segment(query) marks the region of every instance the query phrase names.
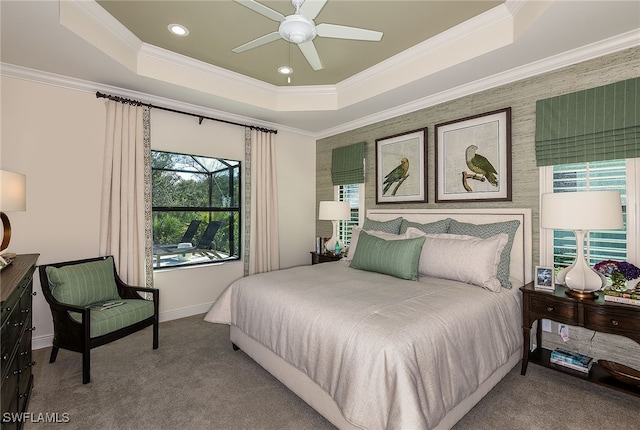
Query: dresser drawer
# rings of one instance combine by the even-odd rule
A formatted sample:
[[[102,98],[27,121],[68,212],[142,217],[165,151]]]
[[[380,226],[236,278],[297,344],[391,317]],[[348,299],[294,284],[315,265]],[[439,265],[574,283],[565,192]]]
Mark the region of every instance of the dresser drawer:
[[[531,297],[530,302],[530,311],[540,317],[550,319],[555,321],[572,325],[577,325],[577,317],[578,313],[577,304],[558,301],[550,298],[544,298]]]
[[[609,310],[606,314],[597,311],[597,309],[585,308],[585,326],[598,331],[607,331],[611,332],[624,331],[640,333],[640,312],[629,311],[627,312],[613,312]]]

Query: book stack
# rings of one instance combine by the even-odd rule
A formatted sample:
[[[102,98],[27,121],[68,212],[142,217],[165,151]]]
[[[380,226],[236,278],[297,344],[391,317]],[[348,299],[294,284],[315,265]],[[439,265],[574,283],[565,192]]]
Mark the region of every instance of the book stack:
[[[562,366],[588,374],[593,364],[593,358],[576,352],[570,351],[561,348],[557,348],[551,353],[550,362]]]
[[[634,290],[629,290],[620,292],[608,289],[603,290],[604,296],[604,300],[613,302],[633,305],[640,306],[640,292],[637,288]]]

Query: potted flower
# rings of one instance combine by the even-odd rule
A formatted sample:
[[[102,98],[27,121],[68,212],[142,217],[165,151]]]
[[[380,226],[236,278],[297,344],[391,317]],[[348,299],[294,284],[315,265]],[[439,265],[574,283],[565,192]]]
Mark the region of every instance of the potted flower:
[[[628,281],[631,281],[640,278],[640,268],[628,262],[621,262],[613,260],[604,260],[594,266],[594,270],[600,273],[606,277],[611,281],[610,289],[617,291],[625,291],[632,288],[628,288]]]

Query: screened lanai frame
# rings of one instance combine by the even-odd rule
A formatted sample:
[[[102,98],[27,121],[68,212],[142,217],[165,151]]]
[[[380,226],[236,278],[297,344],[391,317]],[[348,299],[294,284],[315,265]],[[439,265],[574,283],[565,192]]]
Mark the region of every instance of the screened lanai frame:
[[[188,154],[154,150],[151,157],[152,177],[152,206],[154,257],[154,269],[170,267],[198,265],[240,259],[241,251],[241,162],[237,160]],[[219,221],[221,225],[215,236],[210,249],[199,249],[198,245],[208,225],[211,221]],[[189,244],[180,241],[192,220],[201,221],[198,230]],[[187,252],[180,252],[183,248]]]

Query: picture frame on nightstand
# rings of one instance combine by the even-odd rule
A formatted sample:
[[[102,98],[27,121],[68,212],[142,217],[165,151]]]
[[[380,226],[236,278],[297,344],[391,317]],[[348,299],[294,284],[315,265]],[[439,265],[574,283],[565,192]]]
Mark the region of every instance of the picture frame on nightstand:
[[[555,280],[554,271],[553,267],[541,266],[535,266],[534,279],[534,288],[538,290],[555,291]]]

